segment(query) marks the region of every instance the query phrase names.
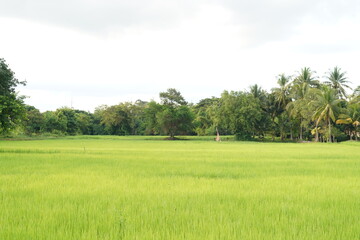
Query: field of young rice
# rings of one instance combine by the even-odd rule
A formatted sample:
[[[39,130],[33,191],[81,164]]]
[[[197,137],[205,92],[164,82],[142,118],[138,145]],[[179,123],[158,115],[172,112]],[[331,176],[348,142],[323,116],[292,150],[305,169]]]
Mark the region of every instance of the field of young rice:
[[[0,240],[33,240],[64,239],[68,240],[117,239],[270,239],[327,239],[360,239],[360,143],[350,142],[332,144],[300,143],[217,142],[193,139],[185,141],[166,141],[155,138],[135,137],[68,137],[68,138],[25,141],[0,141]]]

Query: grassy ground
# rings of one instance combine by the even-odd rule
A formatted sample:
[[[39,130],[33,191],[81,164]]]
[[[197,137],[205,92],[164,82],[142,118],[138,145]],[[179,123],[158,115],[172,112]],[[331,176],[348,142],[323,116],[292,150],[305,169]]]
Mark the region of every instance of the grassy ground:
[[[75,137],[69,138],[28,141],[0,141],[0,240],[84,239],[249,239],[360,239],[360,143],[348,142],[338,144],[231,142],[196,141],[196,137],[189,141],[163,141],[158,138],[130,137]]]

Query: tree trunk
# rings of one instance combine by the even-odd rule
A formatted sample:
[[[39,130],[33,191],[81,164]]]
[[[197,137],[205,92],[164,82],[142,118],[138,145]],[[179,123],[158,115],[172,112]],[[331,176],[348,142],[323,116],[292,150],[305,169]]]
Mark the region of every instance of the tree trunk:
[[[217,142],[221,141],[219,131],[218,133],[218,129],[216,126],[217,137],[216,135],[216,140]]]
[[[329,117],[329,140],[328,140],[330,144],[331,140],[331,120]]]
[[[170,131],[170,139],[174,139],[174,137],[175,133],[172,131]]]
[[[358,133],[356,128],[355,131],[355,140],[358,141]]]

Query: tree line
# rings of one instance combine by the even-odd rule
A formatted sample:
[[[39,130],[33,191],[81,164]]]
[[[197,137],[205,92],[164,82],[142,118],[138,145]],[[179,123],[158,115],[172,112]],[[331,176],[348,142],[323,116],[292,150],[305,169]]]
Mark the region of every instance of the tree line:
[[[178,90],[171,88],[159,94],[161,102],[149,101],[123,102],[113,106],[101,105],[92,113],[67,107],[60,108],[55,111],[41,112],[33,106],[24,105],[24,99],[16,94],[15,89],[17,85],[26,83],[18,81],[4,59],[0,59],[0,134],[5,135],[15,131],[22,132],[30,136],[43,134],[70,135],[168,135],[170,139],[174,139],[176,135],[214,135],[217,131],[222,135],[234,135],[237,140],[244,140],[263,139],[267,136],[274,140],[278,139],[282,141],[318,141],[329,142],[359,139],[360,111],[360,86],[354,89],[350,88],[346,73],[338,67],[331,69],[321,81],[310,68],[304,67],[293,76],[279,74],[276,87],[267,92],[256,84],[243,91],[224,91],[220,97],[213,97],[202,99],[197,104],[188,103]]]

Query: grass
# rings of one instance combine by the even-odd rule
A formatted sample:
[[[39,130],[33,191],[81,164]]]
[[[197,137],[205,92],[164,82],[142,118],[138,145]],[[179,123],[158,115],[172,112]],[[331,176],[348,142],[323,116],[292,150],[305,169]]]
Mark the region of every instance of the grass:
[[[29,141],[0,141],[0,240],[81,239],[291,239],[360,239],[360,142],[349,142],[335,144],[295,143],[216,142],[190,137],[191,141],[161,141],[155,137],[91,137],[85,136]]]

